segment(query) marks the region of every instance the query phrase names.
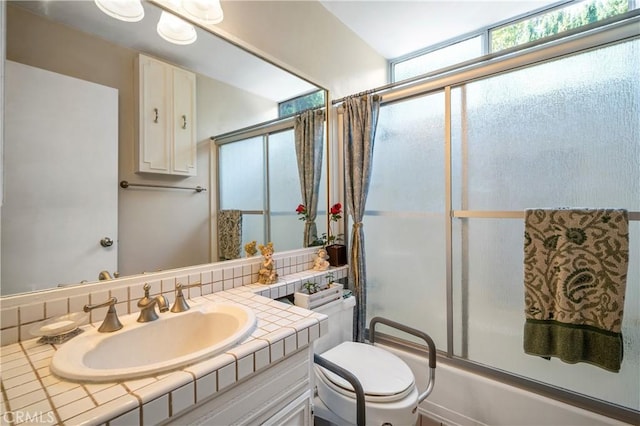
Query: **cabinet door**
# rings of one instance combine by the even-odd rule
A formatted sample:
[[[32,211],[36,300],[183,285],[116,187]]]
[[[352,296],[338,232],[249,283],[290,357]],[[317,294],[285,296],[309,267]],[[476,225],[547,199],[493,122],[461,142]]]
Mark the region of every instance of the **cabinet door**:
[[[172,121],[171,117],[173,113],[170,108],[171,100],[167,89],[171,83],[170,76],[171,69],[161,62],[141,56],[140,63],[139,124],[140,128],[139,141],[139,159],[138,164],[140,172],[170,173],[171,167],[170,159],[171,151],[170,147],[169,126]]]
[[[173,97],[173,118],[172,173],[193,176],[197,173],[196,163],[195,108],[195,93],[196,85],[195,76],[193,73],[176,68],[174,68],[172,73]]]
[[[311,408],[311,392],[307,391],[270,418],[266,421],[262,423],[262,426],[310,426],[312,421]]]

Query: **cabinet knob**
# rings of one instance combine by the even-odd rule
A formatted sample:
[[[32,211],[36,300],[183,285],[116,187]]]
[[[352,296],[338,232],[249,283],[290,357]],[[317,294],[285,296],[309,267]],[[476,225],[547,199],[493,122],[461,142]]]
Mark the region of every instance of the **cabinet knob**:
[[[106,237],[100,240],[100,245],[103,247],[110,247],[113,245],[113,241],[110,237]]]

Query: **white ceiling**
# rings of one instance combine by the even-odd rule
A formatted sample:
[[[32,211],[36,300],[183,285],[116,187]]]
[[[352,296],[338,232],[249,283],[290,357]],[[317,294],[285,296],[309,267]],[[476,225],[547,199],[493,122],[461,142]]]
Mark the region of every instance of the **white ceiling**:
[[[187,46],[177,46],[160,39],[156,34],[155,27],[160,15],[160,9],[144,1],[145,19],[136,23],[123,22],[108,17],[97,9],[93,1],[63,1],[57,0],[19,1],[12,3],[70,26],[124,46],[172,61],[200,73],[275,101],[282,101],[314,90],[314,86],[238,48],[203,30],[198,28],[198,42]],[[547,0],[504,0],[500,1],[464,0],[439,1],[431,0],[316,0],[386,59],[392,59],[434,44],[456,37],[555,2]]]
[[[548,5],[559,2],[557,0],[497,0],[492,1],[476,0],[453,0],[449,1],[425,0],[408,1],[404,0],[319,0],[323,6],[385,58],[393,59],[407,54],[477,30]]]

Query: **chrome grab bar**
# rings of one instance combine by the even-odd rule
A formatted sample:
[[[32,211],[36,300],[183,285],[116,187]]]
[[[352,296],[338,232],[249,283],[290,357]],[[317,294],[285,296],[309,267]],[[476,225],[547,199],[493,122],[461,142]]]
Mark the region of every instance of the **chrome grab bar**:
[[[366,426],[365,417],[365,397],[363,388],[357,377],[347,370],[324,358],[317,354],[314,354],[314,362],[324,368],[334,373],[348,381],[353,387],[356,394],[356,422],[357,426]]]
[[[369,339],[372,345],[375,343],[375,324],[380,323],[420,338],[424,340],[428,347],[429,368],[428,383],[425,390],[418,398],[418,403],[421,403],[433,390],[435,382],[436,355],[436,347],[431,337],[427,334],[421,331],[382,317],[375,317],[371,319],[369,328],[370,334]]]

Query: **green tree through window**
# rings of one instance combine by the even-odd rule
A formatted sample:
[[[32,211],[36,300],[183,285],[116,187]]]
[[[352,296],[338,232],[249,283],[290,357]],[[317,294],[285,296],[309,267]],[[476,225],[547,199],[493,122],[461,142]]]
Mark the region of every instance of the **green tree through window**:
[[[590,0],[559,9],[517,22],[491,31],[491,51],[495,52],[553,35],[627,12],[629,8],[629,0]]]
[[[320,90],[304,95],[282,102],[278,105],[279,109],[279,117],[287,117],[308,109],[321,107],[325,105],[324,90]]]

